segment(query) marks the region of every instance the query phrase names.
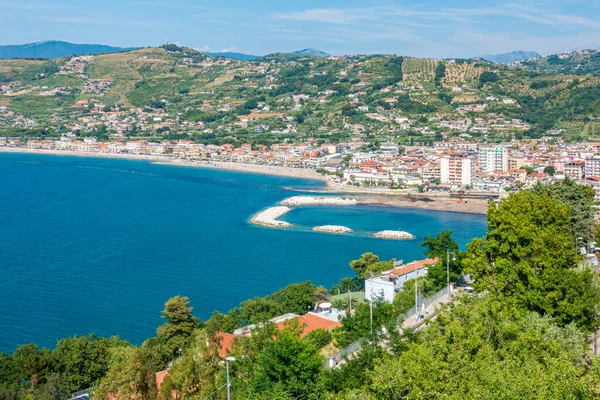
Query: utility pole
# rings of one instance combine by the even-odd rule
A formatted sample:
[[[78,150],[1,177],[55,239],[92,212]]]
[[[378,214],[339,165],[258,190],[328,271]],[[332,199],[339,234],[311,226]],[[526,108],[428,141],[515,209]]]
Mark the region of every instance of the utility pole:
[[[231,388],[229,372],[229,362],[231,362],[235,361],[235,358],[231,356],[230,356],[225,359],[226,363],[227,384],[227,399],[230,400],[231,398],[231,392],[230,388]]]
[[[371,336],[373,333],[373,289],[371,286],[370,300],[369,305],[370,303],[370,330]],[[371,281],[373,278],[373,273],[370,273]]]
[[[451,299],[450,280],[450,267],[449,269],[450,263],[449,265],[450,259],[450,254],[454,255],[453,256],[453,261],[457,260],[456,259],[456,254],[448,249],[447,250],[447,287],[448,297],[449,301]]]
[[[349,314],[352,315],[352,294],[350,290],[348,290],[349,298],[349,310],[350,308]]]
[[[416,273],[415,282],[415,304],[416,316],[416,320],[418,321],[420,317],[420,311],[418,307],[418,272],[416,269],[416,265],[415,268]]]

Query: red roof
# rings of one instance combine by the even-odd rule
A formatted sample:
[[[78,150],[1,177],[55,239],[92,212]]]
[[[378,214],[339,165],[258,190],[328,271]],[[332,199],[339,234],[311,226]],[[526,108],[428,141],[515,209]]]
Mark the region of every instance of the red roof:
[[[229,354],[231,350],[233,345],[233,341],[236,336],[230,333],[220,332],[215,333],[215,337],[219,342],[218,353],[220,357],[225,358]]]
[[[321,317],[314,314],[310,313],[302,316],[297,317],[299,322],[304,329],[301,335],[302,337],[315,330],[320,329],[326,330],[330,330],[336,327],[340,327],[343,325],[339,322],[335,321]],[[278,330],[283,330],[285,326],[285,321],[277,323]]]
[[[435,258],[430,258],[418,261],[414,261],[410,263],[395,269],[390,272],[398,276],[402,276],[407,274],[424,268],[435,264],[439,261],[439,257],[433,257]]]

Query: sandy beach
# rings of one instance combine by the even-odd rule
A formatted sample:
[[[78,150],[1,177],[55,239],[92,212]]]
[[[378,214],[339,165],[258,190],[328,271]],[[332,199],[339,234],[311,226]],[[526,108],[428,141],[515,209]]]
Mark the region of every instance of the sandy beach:
[[[440,211],[446,211],[479,214],[487,214],[488,203],[484,200],[464,200],[444,198],[411,197],[407,196],[388,195],[375,195],[371,196],[358,196],[359,204],[388,206],[397,207],[407,207],[431,210]]]
[[[202,168],[209,168],[242,172],[281,176],[297,178],[318,180],[328,182],[327,178],[313,170],[298,168],[229,162],[213,161],[208,162],[204,161],[195,161],[173,158],[169,156],[128,154],[118,153],[101,153],[34,149],[20,148],[0,147],[0,152],[9,153],[44,154],[65,156],[88,157],[140,160],[149,161],[156,164]]]
[[[192,161],[173,158],[169,156],[110,153],[77,152],[71,151],[32,149],[22,148],[0,147],[0,153],[12,153],[43,154],[64,156],[91,157],[148,161],[156,164],[200,168],[209,168],[248,173],[254,173],[297,178],[318,180],[327,183],[327,188],[314,192],[344,193],[365,194],[358,197],[358,204],[379,205],[401,207],[408,207],[432,210],[483,214],[487,213],[487,200],[461,200],[448,198],[446,194],[436,193],[422,195],[408,194],[411,192],[386,189],[372,189],[336,184],[314,170],[288,167],[214,161]]]

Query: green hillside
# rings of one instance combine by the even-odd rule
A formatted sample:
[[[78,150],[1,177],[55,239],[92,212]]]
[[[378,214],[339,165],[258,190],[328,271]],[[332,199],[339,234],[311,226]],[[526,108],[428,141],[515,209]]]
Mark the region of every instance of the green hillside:
[[[297,54],[274,54],[249,62],[223,58],[214,58],[195,50],[169,45],[160,47],[82,58],[65,58],[51,61],[31,60],[0,60],[0,105],[34,121],[31,130],[14,129],[14,121],[9,118],[0,127],[0,134],[33,136],[40,131],[54,131],[57,118],[66,120],[86,114],[91,106],[73,109],[75,102],[101,105],[104,112],[137,108],[163,111],[171,118],[192,123],[203,122],[203,129],[185,132],[195,140],[219,142],[228,137],[254,142],[261,140],[271,142],[291,137],[322,137],[332,141],[346,140],[358,134],[373,138],[384,135],[424,142],[434,140],[451,125],[450,135],[469,134],[476,137],[484,135],[506,139],[523,136],[539,137],[549,130],[570,126],[563,133],[573,138],[587,135],[586,123],[600,115],[600,78],[592,75],[541,73],[473,60],[434,60],[382,55],[326,58]],[[489,120],[498,116],[523,121],[500,129]],[[397,121],[399,117],[410,118],[410,128]],[[481,117],[492,129],[472,129],[482,124]],[[180,128],[168,127],[170,135]],[[268,126],[271,134],[259,126]],[[447,121],[442,126],[435,121]]]
[[[578,50],[578,51],[547,56],[534,60],[528,61],[521,63],[529,70],[540,72],[545,72],[583,75],[590,74],[600,75],[600,51],[596,50]]]

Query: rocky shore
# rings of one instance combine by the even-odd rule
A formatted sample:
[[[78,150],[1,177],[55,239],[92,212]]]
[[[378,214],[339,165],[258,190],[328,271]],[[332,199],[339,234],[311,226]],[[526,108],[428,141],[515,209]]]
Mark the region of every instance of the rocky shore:
[[[311,229],[316,232],[328,233],[337,234],[342,234],[351,233],[354,231],[353,230],[347,227],[334,225],[326,225],[322,226],[317,226]]]
[[[285,214],[291,210],[291,208],[284,206],[276,206],[265,210],[258,213],[252,217],[250,222],[256,225],[273,228],[288,228],[293,226],[287,222],[278,220],[281,216]]]
[[[404,231],[385,230],[375,233],[373,236],[377,238],[397,240],[410,240],[415,238],[415,236],[409,233]]]
[[[295,196],[287,199],[283,200],[280,204],[287,206],[296,206],[319,205],[335,205],[337,206],[354,205],[358,204],[358,200],[356,198],[348,197],[342,197],[324,196],[320,197],[314,196]]]

